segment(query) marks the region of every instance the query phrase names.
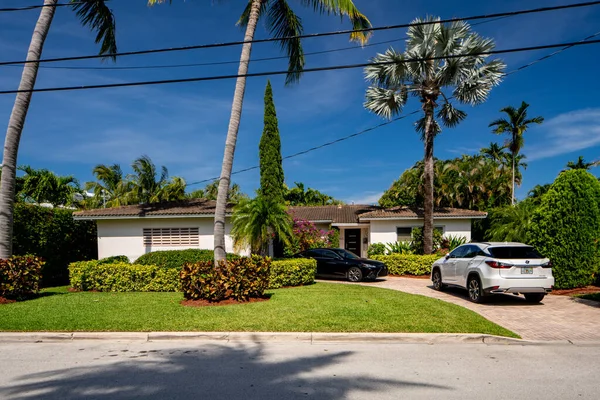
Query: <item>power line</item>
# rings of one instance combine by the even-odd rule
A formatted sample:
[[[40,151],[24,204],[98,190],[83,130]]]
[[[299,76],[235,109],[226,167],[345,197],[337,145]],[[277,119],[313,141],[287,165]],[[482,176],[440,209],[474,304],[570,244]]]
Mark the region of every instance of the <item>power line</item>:
[[[34,60],[0,62],[0,66],[5,65],[17,64],[40,63],[57,62],[90,59],[160,53],[178,51],[184,51],[200,49],[226,47],[242,45],[246,43],[262,43],[287,40],[290,39],[300,39],[324,37],[361,32],[371,32],[404,28],[442,23],[449,23],[467,20],[477,20],[504,17],[536,13],[569,9],[592,6],[600,4],[600,0],[596,1],[530,9],[515,11],[473,16],[460,18],[442,19],[438,21],[425,21],[417,23],[400,24],[396,25],[375,27],[357,30],[347,30],[292,36],[280,38],[274,38],[260,39],[249,41],[240,41],[197,45],[136,51],[98,55],[68,57]]]
[[[60,87],[23,90],[16,90],[0,91],[0,95],[6,94],[29,93],[84,90],[108,88],[127,87],[156,85],[221,80],[254,77],[284,75],[289,72],[284,70],[253,73],[249,73],[241,75],[224,75],[201,77],[151,81],[128,82],[122,83]],[[496,50],[466,54],[460,54],[432,57],[407,59],[403,60],[404,63],[411,62],[420,62],[480,56],[484,56],[510,53],[531,51],[562,47],[570,47],[600,43],[600,39],[594,40],[534,46],[500,50]],[[396,63],[396,61],[391,61],[387,62],[365,63],[312,68],[304,69],[304,73],[362,68],[373,65],[388,65]]]
[[[121,70],[134,70],[157,69],[182,68],[188,67],[211,66],[239,64],[239,59],[235,60],[201,63],[175,64],[138,66],[120,66],[100,67],[78,66],[49,66],[41,65],[40,68],[51,69],[80,70],[100,70],[104,71]],[[310,56],[359,49],[398,42],[407,39],[406,36],[401,38],[371,43],[361,46],[350,46],[334,49],[304,53],[304,56]],[[278,56],[274,57],[270,57],[251,59],[251,63],[288,59],[288,56]],[[478,22],[471,25],[471,27],[504,19],[509,17],[505,16]],[[14,64],[5,66],[17,67],[21,68],[21,65]]]
[[[366,129],[356,133],[342,137],[332,141],[283,157],[282,160],[285,160],[309,153],[332,145],[361,135],[375,130],[421,112],[421,110],[416,110],[409,113],[391,120]],[[558,50],[519,67],[507,73],[506,76],[509,76],[515,73],[523,70],[542,61],[546,60],[563,52],[573,47],[574,46],[569,45]],[[186,187],[215,181],[220,179],[218,176],[213,178],[207,179],[186,184]],[[261,166],[255,166],[231,172],[231,175],[234,175],[253,170],[259,169]],[[600,35],[600,31],[581,40],[581,42],[588,40],[599,35]]]
[[[55,7],[53,8],[62,7],[66,7],[81,4],[83,4],[83,2],[73,2],[71,3],[61,3],[46,5],[35,5],[20,7],[4,8],[0,8],[0,12],[7,12],[26,11],[44,8],[49,7]]]

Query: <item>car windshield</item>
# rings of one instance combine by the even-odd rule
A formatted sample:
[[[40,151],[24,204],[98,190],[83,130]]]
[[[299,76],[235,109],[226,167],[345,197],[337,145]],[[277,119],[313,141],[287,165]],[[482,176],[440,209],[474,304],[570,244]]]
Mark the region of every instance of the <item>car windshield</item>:
[[[511,247],[505,246],[507,247],[494,247],[488,248],[488,250],[492,256],[492,257],[500,259],[540,259],[544,257],[532,247],[526,246],[517,246]]]
[[[342,249],[331,249],[342,257],[348,259],[359,259],[360,257],[349,251]]]

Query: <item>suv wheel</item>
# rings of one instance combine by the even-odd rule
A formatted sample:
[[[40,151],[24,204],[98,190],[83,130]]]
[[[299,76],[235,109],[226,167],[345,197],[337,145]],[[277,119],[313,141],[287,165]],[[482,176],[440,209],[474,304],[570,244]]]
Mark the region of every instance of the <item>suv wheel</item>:
[[[545,296],[545,294],[543,293],[526,293],[528,294],[524,294],[526,301],[530,303],[538,303],[542,301]]]
[[[435,269],[432,275],[433,288],[438,291],[442,291],[444,287],[442,280],[441,274],[439,269]]]
[[[478,276],[472,275],[469,279],[467,285],[468,292],[470,301],[477,303],[481,303],[483,298],[483,293],[480,282]]]
[[[359,282],[363,279],[363,275],[359,267],[352,267],[348,270],[347,277],[348,275],[348,280],[352,282]]]

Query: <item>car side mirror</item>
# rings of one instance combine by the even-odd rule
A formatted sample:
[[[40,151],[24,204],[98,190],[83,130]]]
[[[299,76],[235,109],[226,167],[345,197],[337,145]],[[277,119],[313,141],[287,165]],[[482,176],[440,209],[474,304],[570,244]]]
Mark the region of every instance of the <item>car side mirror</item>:
[[[447,260],[451,257],[450,256],[448,253],[444,258]]]

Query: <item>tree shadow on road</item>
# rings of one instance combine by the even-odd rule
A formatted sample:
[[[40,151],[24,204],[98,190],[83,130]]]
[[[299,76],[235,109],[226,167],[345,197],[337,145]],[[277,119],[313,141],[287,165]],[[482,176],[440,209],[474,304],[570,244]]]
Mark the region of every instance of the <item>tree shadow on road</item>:
[[[484,306],[500,306],[504,307],[509,306],[543,306],[543,301],[540,303],[534,303],[528,302],[522,295],[506,294],[496,294],[492,295],[486,296],[480,304]],[[451,287],[445,287],[444,293],[464,300],[469,301],[468,293],[466,289]],[[427,287],[432,290],[435,290],[431,284]]]
[[[155,344],[142,351],[116,350],[106,351],[87,363],[95,366],[60,369],[20,376],[12,381],[10,386],[0,387],[0,399],[70,399],[115,400],[136,398],[147,399],[304,399],[308,397],[323,399],[342,399],[352,392],[367,392],[369,398],[375,398],[385,390],[401,396],[402,390],[412,388],[451,390],[451,387],[406,380],[386,379],[379,377],[366,365],[356,365],[354,369],[347,366],[352,352],[342,351],[307,357],[289,357],[284,354],[285,344],[280,347],[281,353],[267,355],[262,345],[254,344],[231,346],[192,344],[184,348],[171,348],[165,344],[164,350],[153,350],[163,346]]]

